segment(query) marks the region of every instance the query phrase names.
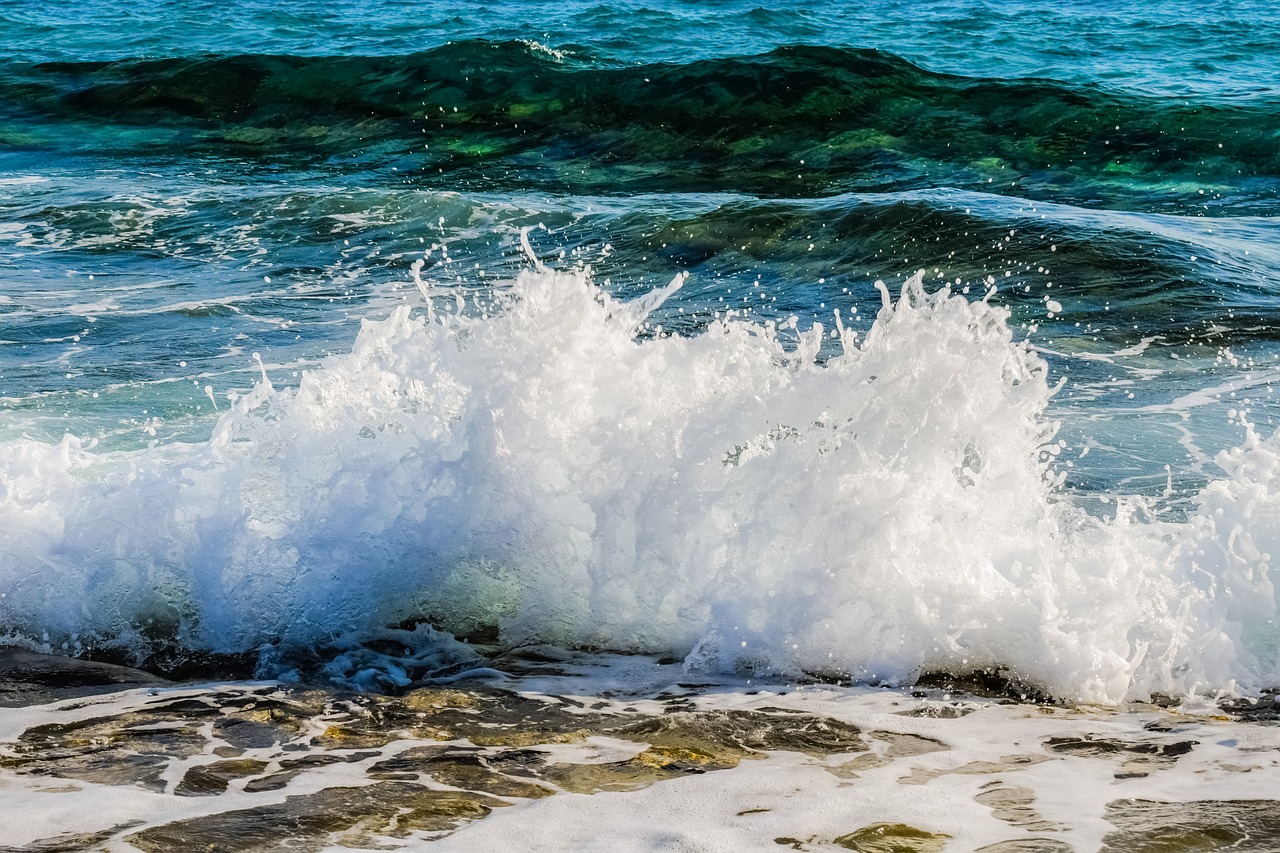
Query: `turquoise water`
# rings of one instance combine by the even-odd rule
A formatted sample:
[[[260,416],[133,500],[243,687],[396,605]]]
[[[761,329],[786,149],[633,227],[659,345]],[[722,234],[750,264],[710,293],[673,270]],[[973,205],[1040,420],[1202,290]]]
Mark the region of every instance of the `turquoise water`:
[[[1079,0],[1047,7],[1015,2],[877,2],[854,4],[771,3],[766,7],[749,2],[601,3],[590,2],[461,4],[396,2],[186,3],[143,2],[126,6],[104,2],[79,3],[73,8],[6,9],[6,47],[18,61],[110,60],[215,54],[404,56],[452,41],[532,39],[600,62],[684,64],[699,59],[763,53],[782,44],[882,49],[934,70],[973,77],[1006,78],[1040,77],[1075,83],[1100,83],[1169,95],[1240,97],[1275,94],[1280,76],[1275,56],[1278,23],[1273,3],[1245,0],[1218,7],[1192,2],[1114,2],[1104,6]]]
[[[686,272],[690,278],[636,329],[638,346],[670,334],[698,341],[729,312],[793,350],[816,322],[825,326],[813,354],[822,365],[848,348],[831,334],[833,317],[865,339],[881,305],[878,279],[894,293],[919,268],[926,283],[1009,311],[1010,336],[1044,359],[1046,385],[1064,384],[1035,417],[1056,427],[1051,504],[1067,503],[1103,519],[1126,497],[1145,499],[1143,513],[1176,524],[1196,514],[1206,488],[1224,475],[1214,455],[1275,428],[1280,257],[1280,16],[1274,3],[1161,3],[869,3],[825,6],[728,2],[601,3],[98,3],[0,8],[0,434],[12,483],[38,467],[28,456],[71,435],[91,446],[90,482],[210,446],[224,414],[265,376],[282,395],[351,350],[362,321],[386,319],[398,305],[425,310],[409,267],[420,258],[431,299],[483,323],[530,260],[519,237],[553,270],[589,264],[605,294],[632,300]],[[160,619],[181,635],[207,611],[190,581],[147,573],[183,572],[181,532],[118,536],[84,520],[119,497],[79,495],[74,479],[42,496],[56,521],[33,521],[38,499],[11,485],[1,566],[15,593],[5,619],[20,635],[111,637],[140,628],[137,613],[77,624],[50,604],[43,564],[120,593],[102,550],[142,571],[127,589],[163,592]],[[358,551],[361,532],[318,539],[310,509],[327,498],[299,486],[283,525],[311,543],[311,555]],[[438,616],[436,563],[409,547],[381,559],[409,574],[430,563],[419,609],[396,617]],[[232,538],[257,522],[253,496],[218,522]],[[590,645],[654,648],[626,631],[595,627]],[[336,592],[340,627],[379,621]],[[494,560],[495,547],[452,543],[447,560]],[[177,498],[150,496],[142,513],[107,525],[127,530]],[[425,503],[435,486],[421,483],[397,495],[395,507]],[[182,490],[181,466],[155,476],[159,495]],[[538,360],[570,344],[547,322]],[[257,628],[236,633],[237,652],[277,635]],[[207,571],[249,570],[231,553]],[[313,453],[337,452],[317,424]],[[760,415],[782,431],[790,412]],[[688,378],[671,366],[667,386]]]

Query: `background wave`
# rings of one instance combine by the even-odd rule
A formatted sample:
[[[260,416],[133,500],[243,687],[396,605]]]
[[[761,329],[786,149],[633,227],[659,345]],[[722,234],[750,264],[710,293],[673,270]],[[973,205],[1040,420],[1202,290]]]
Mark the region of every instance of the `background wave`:
[[[404,176],[429,184],[462,181],[476,190],[545,189],[588,193],[744,191],[766,196],[806,196],[944,185],[1020,196],[1139,210],[1179,212],[1231,204],[1258,213],[1274,212],[1278,187],[1277,100],[1222,103],[1150,96],[1048,80],[967,78],[932,72],[883,51],[806,46],[781,47],[763,55],[698,60],[683,64],[622,65],[597,58],[588,61],[531,43],[468,41],[405,56],[236,56],[7,65],[0,88],[11,122],[72,125],[10,142],[127,153],[138,145],[267,158],[393,157]],[[71,135],[88,120],[96,130],[78,141]]]

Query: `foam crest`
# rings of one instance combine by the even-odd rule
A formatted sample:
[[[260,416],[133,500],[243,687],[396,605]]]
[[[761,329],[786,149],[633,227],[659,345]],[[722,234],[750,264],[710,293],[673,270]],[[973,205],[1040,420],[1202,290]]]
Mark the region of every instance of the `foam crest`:
[[[1280,683],[1270,554],[1280,553],[1280,444],[1256,437],[1219,458],[1226,475],[1203,491],[1198,512],[1182,524],[1143,521],[1140,505],[1119,505],[1114,519],[1092,518],[1056,493],[1054,425],[1044,417],[1052,393],[1041,358],[1013,339],[1004,309],[910,281],[860,342],[840,325],[797,330],[799,345],[783,346],[777,328],[726,315],[694,337],[671,336],[647,318],[684,280],[633,303],[619,302],[592,284],[588,271],[525,271],[483,311],[462,311],[453,296],[421,284],[433,307],[426,317],[399,307],[384,321],[365,321],[351,352],[305,373],[296,389],[275,390],[265,381],[221,416],[210,442],[125,454],[96,453],[70,436],[57,446],[22,440],[0,445],[0,622],[14,632],[66,648],[167,636],[195,649],[244,652],[266,643],[305,647],[419,618],[466,637],[496,626],[505,645],[530,642],[678,654],[690,669],[842,674],[871,681],[909,682],[923,671],[998,668],[1067,698],[1113,702],[1149,694],[1260,688]],[[841,338],[842,354],[818,360],[823,335]]]

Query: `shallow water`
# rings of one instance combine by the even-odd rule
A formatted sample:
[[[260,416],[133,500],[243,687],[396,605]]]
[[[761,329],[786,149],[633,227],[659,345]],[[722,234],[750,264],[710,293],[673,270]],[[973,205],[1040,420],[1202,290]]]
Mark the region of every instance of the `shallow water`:
[[[1272,724],[1233,720],[1213,706],[1099,708],[1007,703],[932,688],[913,691],[750,682],[718,678],[690,682],[677,666],[647,659],[561,654],[556,662],[512,661],[520,676],[413,688],[397,697],[246,682],[201,687],[165,685],[0,712],[0,792],[21,820],[7,828],[6,841],[23,850],[320,850],[393,848],[576,850],[819,850],[1150,851],[1271,850],[1278,842],[1280,731]]]

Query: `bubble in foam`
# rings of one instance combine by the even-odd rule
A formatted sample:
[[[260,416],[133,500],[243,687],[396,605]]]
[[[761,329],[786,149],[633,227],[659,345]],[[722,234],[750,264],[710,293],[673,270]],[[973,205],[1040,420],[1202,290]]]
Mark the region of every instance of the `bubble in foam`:
[[[340,632],[374,631],[407,618],[425,618],[462,636],[496,626],[506,644],[533,642],[682,654],[691,669],[751,669],[907,683],[923,671],[998,667],[1065,697],[1096,701],[1277,684],[1276,596],[1269,565],[1280,531],[1277,441],[1256,438],[1220,458],[1226,474],[1201,494],[1201,509],[1183,524],[1142,522],[1132,501],[1107,520],[1089,516],[1057,493],[1045,409],[1052,395],[1043,360],[1013,338],[1004,309],[944,291],[926,293],[917,274],[860,341],[837,325],[844,352],[818,363],[824,328],[816,323],[787,348],[771,325],[724,317],[694,337],[636,337],[649,315],[682,286],[683,276],[639,301],[621,302],[594,286],[587,271],[557,272],[538,265],[522,274],[484,315],[400,308],[384,321],[366,321],[349,355],[328,359],[288,391],[261,384],[222,413],[210,442],[99,455],[69,437],[57,446],[22,440],[0,445],[0,581],[9,593],[0,603],[4,627],[31,635],[125,642],[140,632],[165,633],[194,648],[239,652],[267,643],[317,645]],[[440,296],[414,272],[428,305]]]

